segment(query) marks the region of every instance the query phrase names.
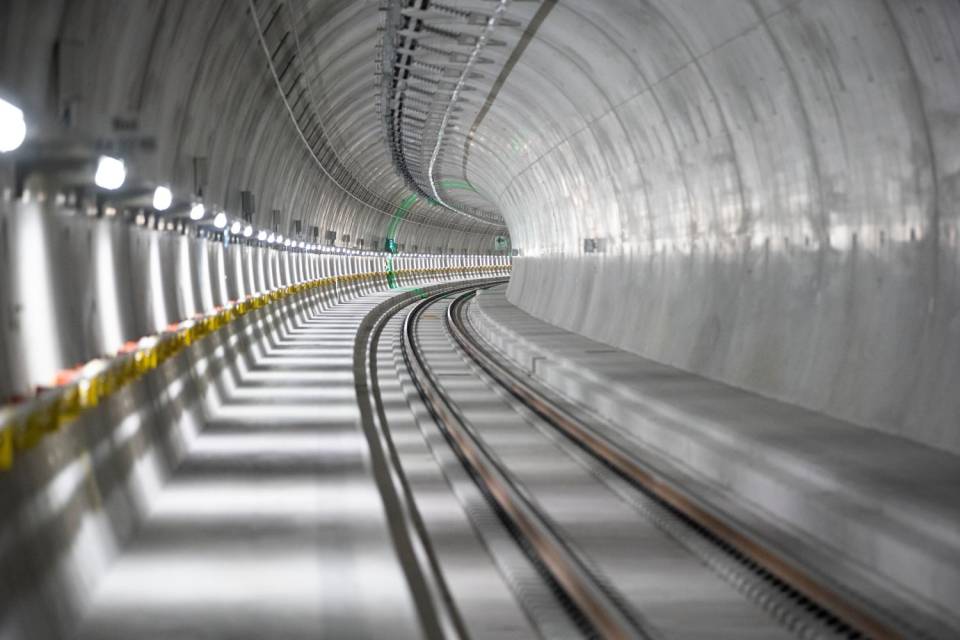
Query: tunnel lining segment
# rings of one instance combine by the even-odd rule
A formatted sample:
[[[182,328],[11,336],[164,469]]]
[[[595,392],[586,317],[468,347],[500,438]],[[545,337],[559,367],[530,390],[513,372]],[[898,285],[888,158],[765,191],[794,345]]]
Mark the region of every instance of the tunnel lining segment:
[[[257,40],[264,55],[278,94],[302,144],[321,172],[335,184],[339,190],[360,205],[381,215],[391,217],[395,208],[390,202],[376,194],[355,179],[348,173],[349,181],[345,183],[337,177],[336,167],[332,170],[327,167],[308,138],[289,100],[289,93],[284,90],[281,78],[266,40],[265,31],[260,22],[254,0],[248,0],[248,11],[257,33]],[[409,224],[436,229],[450,229],[450,224],[440,224],[423,221],[413,221]],[[322,135],[317,140],[323,139],[323,125],[310,106],[311,116],[318,124],[309,131],[312,138],[314,129]],[[498,228],[503,227],[476,217],[475,222]],[[294,51],[290,60],[291,64],[299,58],[299,51]],[[277,16],[283,9],[284,5],[280,3],[276,8]],[[336,157],[336,151],[326,143],[332,154]],[[269,26],[275,23],[275,19],[271,19]],[[309,89],[305,87],[304,92],[309,93]],[[297,78],[303,77],[302,71]],[[308,96],[308,105],[312,103]]]
[[[520,39],[495,80],[471,126],[464,143],[462,166],[462,172],[464,180],[468,180],[467,169],[470,153],[476,133],[496,99],[501,89],[517,63],[535,36],[537,31],[557,3],[557,0],[544,0],[525,29]]]

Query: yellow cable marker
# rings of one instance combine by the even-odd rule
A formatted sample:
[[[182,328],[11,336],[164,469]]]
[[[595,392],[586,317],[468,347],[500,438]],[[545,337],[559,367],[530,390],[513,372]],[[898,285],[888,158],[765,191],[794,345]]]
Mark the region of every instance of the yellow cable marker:
[[[98,383],[95,377],[90,379],[81,381],[79,384],[81,402],[81,406],[86,409],[98,406],[99,397],[98,390]]]
[[[63,426],[77,417],[82,409],[80,398],[80,392],[78,386],[74,384],[67,388],[62,394],[58,400],[59,404],[58,411],[58,418],[59,426]]]
[[[109,365],[95,360],[85,366],[80,380],[47,393],[56,395],[51,398],[45,396],[35,399],[32,406],[22,411],[0,408],[6,415],[0,412],[0,470],[11,469],[16,451],[34,447],[46,434],[56,430],[78,417],[84,410],[97,407],[101,401],[158,366],[198,340],[254,310],[294,295],[339,284],[381,279],[385,275],[379,271],[326,277],[303,283],[297,283],[242,300],[231,306],[192,321],[190,325],[157,337],[145,338],[141,342],[144,346],[130,353],[119,354]],[[399,270],[394,273],[399,277],[421,274],[463,273],[468,267],[447,267],[440,269],[423,269]],[[479,266],[481,270],[497,269],[497,266]]]
[[[25,449],[33,447],[46,433],[53,430],[51,423],[55,419],[55,415],[51,414],[49,404],[45,403],[32,411],[27,415],[24,428],[17,433],[15,439],[15,445],[17,449]]]
[[[14,453],[13,430],[12,424],[9,424],[5,427],[0,427],[0,470],[6,470],[12,467]]]

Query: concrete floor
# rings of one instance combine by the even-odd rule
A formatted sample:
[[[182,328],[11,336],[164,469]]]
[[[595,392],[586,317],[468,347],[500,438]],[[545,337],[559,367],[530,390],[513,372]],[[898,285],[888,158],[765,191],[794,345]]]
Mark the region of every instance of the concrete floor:
[[[78,635],[86,640],[109,638],[418,638],[419,627],[403,573],[394,554],[379,493],[368,468],[366,440],[359,429],[352,371],[354,334],[365,313],[380,300],[375,296],[340,305],[301,323],[276,343],[254,354],[252,367],[241,367],[169,483],[161,491],[145,523],[99,584]]]

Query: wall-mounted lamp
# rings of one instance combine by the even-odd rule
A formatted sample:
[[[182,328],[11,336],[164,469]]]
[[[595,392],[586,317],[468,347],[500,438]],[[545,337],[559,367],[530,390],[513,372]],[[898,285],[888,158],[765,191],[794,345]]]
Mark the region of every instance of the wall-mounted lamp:
[[[157,186],[154,192],[153,199],[153,208],[158,211],[165,211],[172,205],[172,192],[167,186]]]
[[[26,136],[26,128],[23,111],[7,101],[0,99],[0,152],[6,153],[14,150],[20,147]]]
[[[94,181],[98,187],[109,190],[115,190],[121,187],[125,181],[126,175],[125,165],[123,160],[109,156],[100,156],[98,160]]]

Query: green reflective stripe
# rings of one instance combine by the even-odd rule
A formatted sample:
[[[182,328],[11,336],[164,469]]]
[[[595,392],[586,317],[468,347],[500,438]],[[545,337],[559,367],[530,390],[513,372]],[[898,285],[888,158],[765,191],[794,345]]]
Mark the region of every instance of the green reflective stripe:
[[[396,249],[396,235],[400,224],[409,212],[410,208],[415,204],[418,198],[416,194],[411,194],[403,199],[395,211],[388,226],[386,237],[386,244],[385,249],[388,250],[392,246],[394,252]],[[392,253],[387,256],[386,269],[386,275],[389,289],[395,289],[398,285],[398,279],[394,269],[394,262]]]
[[[392,254],[387,256],[386,270],[386,274],[389,288],[393,289],[397,288],[398,284],[398,279],[394,270],[393,259]]]
[[[406,218],[414,204],[418,201],[418,195],[410,194],[401,201],[390,220],[387,230],[385,250],[390,251],[388,247],[392,245],[392,251],[396,251],[396,236],[401,222]],[[447,189],[461,189],[476,192],[475,188],[467,181],[447,179],[439,182],[438,186]],[[392,255],[387,255],[386,274],[389,288],[394,289],[398,287],[398,278],[395,272]],[[427,199],[433,206],[440,206],[432,199]]]
[[[390,240],[395,240],[397,231],[401,222],[406,216],[411,208],[416,202],[419,197],[415,194],[411,194],[403,199],[395,211],[389,224],[386,237]]]
[[[405,219],[411,209],[418,199],[417,194],[410,194],[400,202],[393,215],[388,226],[386,237],[389,240],[395,240],[397,232],[401,222]],[[476,189],[468,182],[461,180],[448,179],[442,180],[437,184],[442,188],[449,189],[461,189],[476,192]],[[435,206],[439,206],[439,204],[431,199],[428,201]]]

